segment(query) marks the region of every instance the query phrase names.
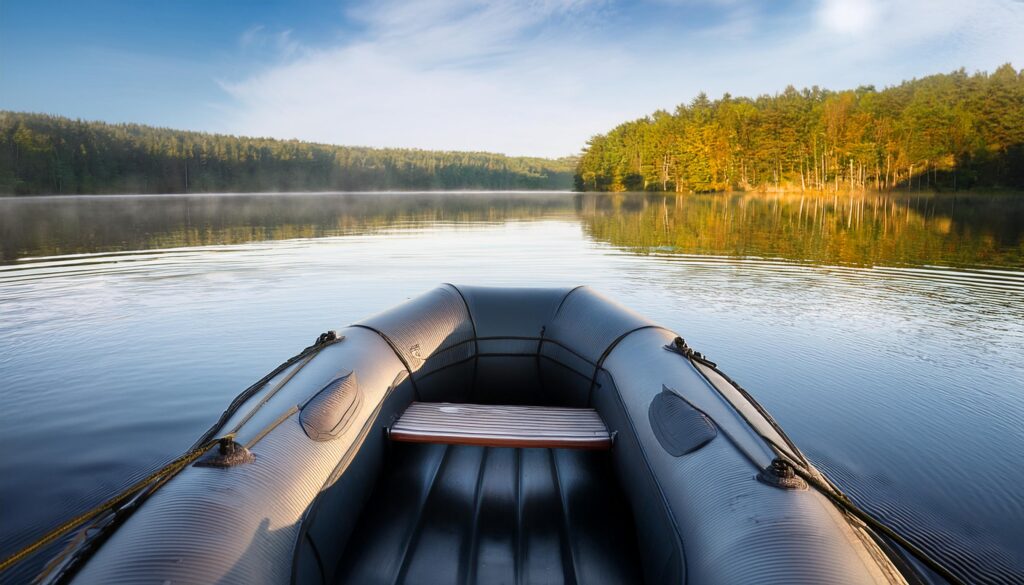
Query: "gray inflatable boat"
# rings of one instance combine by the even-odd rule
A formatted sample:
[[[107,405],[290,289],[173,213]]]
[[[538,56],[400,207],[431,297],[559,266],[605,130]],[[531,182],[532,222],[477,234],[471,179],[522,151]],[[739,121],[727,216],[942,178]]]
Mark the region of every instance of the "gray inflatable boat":
[[[197,446],[223,438],[202,457],[125,507],[59,567],[51,579],[78,583],[415,584],[581,583],[596,584],[906,583],[917,578],[887,541],[838,503],[844,500],[749,395],[671,332],[587,289],[504,289],[445,285],[343,330],[329,334],[241,394]]]

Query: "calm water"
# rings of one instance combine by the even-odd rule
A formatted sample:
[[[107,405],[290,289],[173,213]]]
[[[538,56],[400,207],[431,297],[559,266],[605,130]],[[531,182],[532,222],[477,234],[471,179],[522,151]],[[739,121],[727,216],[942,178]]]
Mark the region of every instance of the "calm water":
[[[506,194],[305,195],[0,199],[0,554],[7,555],[25,538],[99,501],[140,473],[181,452],[215,419],[235,394],[325,331],[345,325],[446,281],[502,285],[590,285],[683,334],[765,404],[812,460],[860,502],[975,582],[1024,582],[1024,195],[859,197]]]

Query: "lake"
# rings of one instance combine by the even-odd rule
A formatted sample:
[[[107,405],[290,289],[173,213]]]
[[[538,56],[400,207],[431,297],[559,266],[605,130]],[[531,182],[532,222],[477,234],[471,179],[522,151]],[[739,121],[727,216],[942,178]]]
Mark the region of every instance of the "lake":
[[[978,583],[1024,582],[1024,194],[954,195],[911,194],[817,197],[788,194],[701,195],[529,193],[394,193],[108,197],[0,199],[0,445],[0,555],[6,556],[32,536],[97,503],[146,471],[187,449],[237,393],[327,330],[340,328],[444,282],[530,286],[590,285],[681,334],[762,402],[811,459],[860,504],[936,555],[965,579]]]

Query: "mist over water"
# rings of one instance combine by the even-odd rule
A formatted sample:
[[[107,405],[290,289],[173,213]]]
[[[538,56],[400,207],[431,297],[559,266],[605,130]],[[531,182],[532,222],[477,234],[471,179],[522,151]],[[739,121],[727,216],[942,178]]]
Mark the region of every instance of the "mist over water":
[[[1024,561],[1019,543],[1024,535],[1024,431],[1024,198],[1019,195],[861,195],[820,198],[797,194],[680,196],[655,194],[423,193],[183,196],[0,199],[0,364],[5,384],[0,396],[0,501],[5,502],[0,532],[0,557],[66,517],[97,503],[130,479],[185,450],[238,392],[327,330],[339,328],[444,282],[529,286],[587,284],[682,334],[764,404],[811,459],[861,504],[936,554],[971,582],[1024,581]]]

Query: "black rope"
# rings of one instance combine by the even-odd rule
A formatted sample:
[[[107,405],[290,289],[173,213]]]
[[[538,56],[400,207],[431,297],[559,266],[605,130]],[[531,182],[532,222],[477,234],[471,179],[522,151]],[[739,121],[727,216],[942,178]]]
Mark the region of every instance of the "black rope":
[[[836,486],[826,479],[824,481],[810,470],[813,466],[805,459],[801,461],[788,454],[791,449],[798,457],[803,458],[803,454],[799,451],[778,424],[750,394],[718,369],[716,364],[698,352],[693,351],[681,338],[676,338],[673,344],[667,348],[685,357],[694,365],[694,369],[713,387],[717,389],[713,381],[708,378],[697,364],[701,364],[713,370],[741,393],[779,434],[787,444],[785,448],[758,431],[754,425],[737,409],[733,408],[747,423],[753,431],[775,451],[777,455],[802,479],[842,509],[903,548],[915,559],[953,585],[967,585],[965,582],[919,547],[857,505]]]
[[[150,495],[165,484],[180,471],[196,460],[225,437],[234,437],[234,432],[217,439],[216,434],[241,407],[280,373],[304,359],[310,358],[323,349],[343,340],[335,331],[329,331],[320,335],[314,343],[280,365],[271,372],[236,396],[214,425],[184,454],[155,471],[105,502],[59,525],[32,543],[0,562],[0,571],[4,571],[23,560],[71,530],[108,512],[113,514],[112,520],[103,526],[98,533],[85,539],[81,549],[71,554],[71,561],[63,567],[56,580],[63,581],[77,569],[81,562],[103,542],[115,526],[119,525]]]
[[[211,440],[244,403],[261,390],[275,377],[290,366],[312,354],[316,353],[327,347],[343,340],[344,336],[338,337],[334,331],[329,331],[320,335],[314,343],[280,365],[268,374],[237,395],[218,419],[216,423],[207,430],[193,445],[193,449]]]
[[[966,585],[966,582],[962,580],[951,571],[930,556],[926,552],[885,524],[857,505],[830,482],[826,483],[799,465],[794,465],[794,461],[775,445],[771,444],[776,450],[787,462],[797,475],[844,510],[901,546],[917,560],[953,585]]]
[[[215,446],[220,440],[210,440],[162,466],[158,469],[125,489],[115,496],[62,523],[0,562],[0,572],[6,570],[77,527],[105,513],[113,511],[145,488],[154,484],[161,485]],[[230,439],[230,434],[224,438]]]

